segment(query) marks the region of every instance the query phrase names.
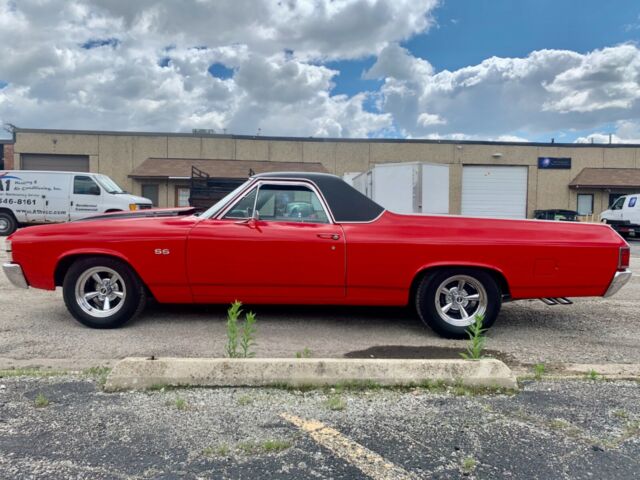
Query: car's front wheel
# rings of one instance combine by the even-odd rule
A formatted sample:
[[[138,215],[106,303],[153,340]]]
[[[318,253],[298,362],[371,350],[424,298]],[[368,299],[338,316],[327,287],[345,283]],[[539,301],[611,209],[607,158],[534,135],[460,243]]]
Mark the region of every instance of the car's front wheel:
[[[492,326],[496,319],[500,310],[502,294],[499,287],[494,278],[490,273],[480,270],[460,268],[450,268],[428,273],[423,277],[416,291],[416,307],[421,320],[439,335],[448,338],[458,339],[467,337],[467,329],[475,320],[477,316],[483,316],[483,327],[488,328]]]
[[[119,327],[142,311],[146,301],[146,292],[144,286],[135,273],[127,264],[117,259],[106,257],[92,257],[79,259],[71,265],[65,276],[63,284],[63,294],[65,303],[70,313],[81,323],[92,328],[114,328]]]

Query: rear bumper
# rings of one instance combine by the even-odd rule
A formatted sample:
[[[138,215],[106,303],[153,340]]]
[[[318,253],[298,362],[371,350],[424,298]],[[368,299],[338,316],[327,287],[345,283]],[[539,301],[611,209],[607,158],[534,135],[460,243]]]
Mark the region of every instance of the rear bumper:
[[[3,270],[5,274],[11,283],[15,286],[19,288],[28,288],[29,286],[24,275],[21,267],[19,264],[11,263],[4,263],[3,266]]]
[[[629,281],[632,276],[632,272],[629,268],[625,270],[616,272],[607,290],[604,295],[604,297],[609,297],[615,294]]]

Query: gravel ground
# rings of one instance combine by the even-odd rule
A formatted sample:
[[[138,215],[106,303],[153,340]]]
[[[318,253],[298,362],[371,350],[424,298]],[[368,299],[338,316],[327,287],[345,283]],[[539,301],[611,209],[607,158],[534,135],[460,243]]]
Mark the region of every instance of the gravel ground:
[[[124,328],[105,331],[91,330],[74,321],[65,308],[59,291],[20,290],[12,287],[4,276],[0,274],[0,368],[30,364],[77,366],[112,364],[114,360],[128,356],[223,356],[225,340],[225,306],[153,306]],[[619,294],[609,299],[597,298],[575,299],[575,305],[550,307],[536,301],[506,303],[489,337],[487,347],[503,353],[512,365],[542,362],[549,364],[564,362],[585,363],[640,363],[640,327],[640,278],[637,273]],[[440,339],[404,309],[384,309],[305,307],[255,307],[258,316],[257,356],[290,357],[307,347],[315,357],[336,357],[373,347],[402,346],[452,346],[460,348],[465,343]],[[634,243],[632,265],[640,273],[640,243]],[[0,240],[0,261],[4,260],[4,242]]]
[[[405,472],[405,478],[568,478],[636,479],[640,468],[640,383],[581,380],[527,382],[517,395],[456,395],[454,391],[438,392],[424,390],[314,391],[306,392],[271,389],[194,389],[112,394],[102,393],[95,380],[80,375],[44,378],[0,378],[0,478],[22,479],[33,478],[121,479],[130,478],[365,478],[356,462],[364,457],[363,448],[382,457],[384,464],[373,478],[397,478],[397,472]],[[359,444],[348,452],[318,441],[282,417],[283,412],[336,430],[338,439]],[[394,468],[395,477],[384,476],[385,469]]]

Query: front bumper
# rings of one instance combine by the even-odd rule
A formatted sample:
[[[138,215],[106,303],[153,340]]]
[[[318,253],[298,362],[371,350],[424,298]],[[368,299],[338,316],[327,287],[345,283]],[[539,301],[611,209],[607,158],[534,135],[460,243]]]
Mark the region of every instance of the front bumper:
[[[616,272],[607,290],[604,295],[604,297],[609,297],[615,294],[629,281],[632,276],[632,272],[629,268],[625,270]]]
[[[28,288],[28,284],[24,275],[21,267],[19,264],[11,263],[4,263],[3,266],[3,270],[5,274],[11,283],[15,286],[19,288]]]

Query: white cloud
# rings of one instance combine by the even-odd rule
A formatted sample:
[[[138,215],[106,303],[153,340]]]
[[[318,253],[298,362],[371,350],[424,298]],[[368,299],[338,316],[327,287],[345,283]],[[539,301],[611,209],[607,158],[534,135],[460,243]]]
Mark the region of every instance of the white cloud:
[[[72,2],[61,0],[0,0],[0,121],[30,127],[187,131],[193,128],[211,128],[236,133],[256,133],[259,128],[265,134],[368,136],[392,126],[390,114],[367,112],[364,106],[370,94],[332,95],[333,79],[338,72],[322,65],[329,60],[352,59],[376,54],[391,41],[400,41],[428,29],[432,22],[430,15],[438,0],[207,0],[177,1],[83,0]],[[212,63],[220,63],[232,71],[231,78],[215,78],[206,71]]]
[[[384,50],[366,76],[384,77],[380,103],[383,110],[392,114],[401,134],[422,137],[435,134],[443,136],[459,133],[495,138],[501,135],[514,135],[518,132],[537,134],[565,129],[581,129],[594,128],[605,123],[636,118],[640,112],[640,51],[636,45],[626,44],[582,54],[561,50],[542,50],[533,52],[525,58],[488,58],[479,64],[452,71],[433,72],[425,60],[414,57],[407,50],[391,45]],[[394,51],[391,59],[386,55],[386,51]]]
[[[440,0],[164,0],[77,0],[0,0],[0,121],[27,127],[183,131],[193,128],[211,128],[232,133],[314,136],[377,136],[391,134],[416,138],[503,139],[521,141],[523,137],[568,130],[604,131],[602,125],[616,124],[615,139],[640,139],[635,119],[640,118],[640,48],[629,43],[582,54],[564,50],[538,50],[523,58],[488,58],[480,63],[451,71],[436,71],[427,59],[417,58],[399,44],[433,25],[431,14]],[[363,77],[384,80],[380,90],[345,96],[332,93],[339,72],[326,66],[328,61],[358,59],[374,55],[376,62]],[[230,74],[218,79],[207,72],[212,63],[224,65]]]
[[[611,143],[636,144],[640,144],[640,122],[636,121],[621,121],[616,124],[614,131],[608,133],[602,132],[596,132],[576,139],[575,143],[609,143],[611,134]]]

